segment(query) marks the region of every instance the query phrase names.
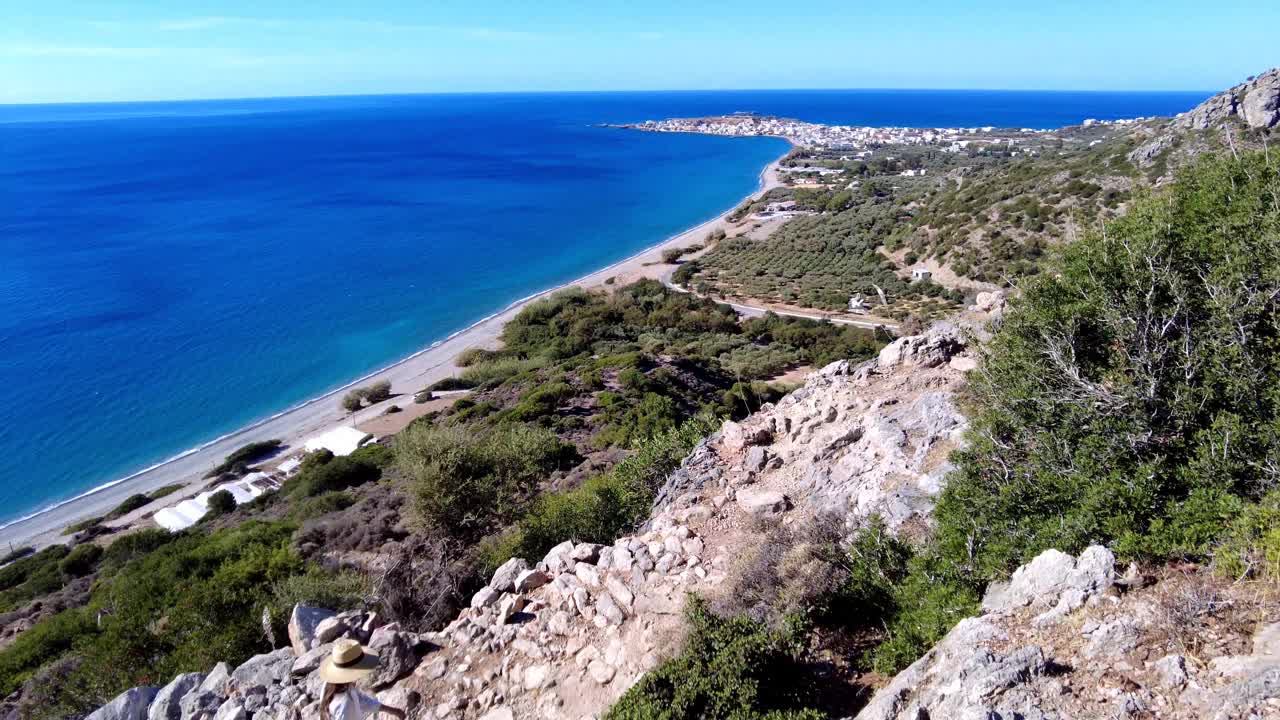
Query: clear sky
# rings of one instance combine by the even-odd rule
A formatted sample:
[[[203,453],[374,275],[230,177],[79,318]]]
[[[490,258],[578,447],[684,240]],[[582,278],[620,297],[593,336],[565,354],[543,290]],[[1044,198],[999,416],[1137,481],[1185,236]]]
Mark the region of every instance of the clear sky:
[[[1280,63],[1280,3],[1275,0],[1083,0],[1054,2],[987,0],[866,2],[858,0],[651,0],[619,2],[614,0],[368,0],[362,3],[327,0],[225,0],[200,3],[181,0],[0,0],[0,103],[448,91],[755,88],[965,88],[1216,90]]]

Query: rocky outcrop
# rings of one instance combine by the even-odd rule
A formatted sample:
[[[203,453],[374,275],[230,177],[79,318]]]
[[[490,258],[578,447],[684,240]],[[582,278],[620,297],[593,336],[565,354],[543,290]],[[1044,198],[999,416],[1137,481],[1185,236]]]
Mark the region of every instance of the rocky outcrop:
[[[1208,130],[1232,118],[1238,118],[1246,127],[1268,129],[1280,124],[1280,68],[1275,68],[1211,97],[1192,110],[1178,117],[1176,123],[1177,127],[1194,130]]]
[[[1275,68],[1209,98],[1195,108],[1152,130],[1147,130],[1147,136],[1128,156],[1130,161],[1141,167],[1149,167],[1179,149],[1186,155],[1193,155],[1212,148],[1196,140],[1193,134],[1213,131],[1232,136],[1237,128],[1259,131],[1268,131],[1280,127],[1280,68]]]
[[[1118,577],[1111,552],[1095,545],[1075,557],[1050,549],[1016,571],[1008,582],[990,589],[983,601],[983,615],[962,620],[932,649],[877,693],[856,720],[914,720],[948,718],[1020,718],[1040,720],[1098,717],[1136,717],[1228,719],[1273,717],[1280,713],[1280,657],[1273,653],[1280,630],[1274,606],[1259,602],[1253,590],[1227,585],[1217,589],[1212,578],[1175,576],[1149,587]],[[1239,631],[1240,626],[1258,626],[1252,637]],[[1198,644],[1195,660],[1182,653]],[[1224,606],[1240,612],[1235,616],[1223,615]]]
[[[183,681],[180,720],[309,717],[321,687],[315,673],[336,638],[352,636],[382,656],[382,668],[364,684],[402,708],[409,692],[426,699],[417,716],[440,718],[576,718],[598,716],[645,672],[677,652],[685,632],[683,610],[688,593],[717,594],[735,560],[762,537],[761,526],[800,522],[817,513],[837,512],[851,521],[878,512],[892,528],[923,531],[947,466],[946,456],[958,442],[965,421],[952,402],[952,393],[963,381],[962,363],[970,357],[964,332],[942,323],[922,335],[900,338],[866,363],[837,362],[811,375],[802,388],[741,422],[729,422],[695,448],[658,491],[651,518],[635,533],[605,544],[565,541],[540,558],[514,558],[501,565],[455,620],[437,633],[411,634],[370,614],[334,613],[319,608],[295,607],[289,623],[290,646],[258,656],[233,669],[215,668],[200,682]]]

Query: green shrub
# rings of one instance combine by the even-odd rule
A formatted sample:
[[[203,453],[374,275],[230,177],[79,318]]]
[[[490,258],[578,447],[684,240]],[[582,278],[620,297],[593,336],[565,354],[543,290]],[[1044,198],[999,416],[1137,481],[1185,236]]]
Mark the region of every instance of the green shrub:
[[[571,445],[563,443],[550,431],[526,425],[503,426],[484,432],[461,428],[421,425],[408,428],[396,439],[395,452],[398,467],[408,479],[407,487],[415,511],[429,525],[440,528],[454,536],[476,539],[491,530],[495,525],[511,521],[532,497],[539,482],[554,469],[567,467],[576,455]]]
[[[250,443],[237,449],[227,456],[223,462],[207,473],[204,477],[215,477],[234,470],[238,467],[243,467],[261,459],[266,456],[277,451],[284,443],[278,439],[269,440]]]
[[[11,644],[0,651],[0,695],[8,695],[16,690],[43,665],[59,658],[96,633],[96,629],[92,613],[82,607],[64,611],[38,623],[28,630],[18,635]]]
[[[160,487],[148,493],[148,497],[152,500],[158,500],[185,488],[184,483],[175,483]]]
[[[327,451],[320,451],[309,454],[293,478],[288,481],[285,489],[288,494],[295,497],[310,497],[330,492],[345,490],[378,480],[382,473],[379,463],[387,463],[386,450],[366,450],[367,446],[348,456],[335,457]]]
[[[386,468],[394,462],[394,454],[389,446],[378,443],[370,442],[358,448],[348,456],[354,462],[368,464],[380,468]]]
[[[92,572],[104,552],[102,547],[92,543],[85,543],[75,547],[59,562],[59,570],[67,577],[81,577]]]
[[[296,522],[302,522],[308,519],[343,510],[355,504],[355,498],[345,492],[338,491],[324,493],[314,497],[310,497],[294,504],[291,510],[290,517]]]
[[[957,465],[937,508],[940,550],[979,583],[1002,575],[1047,547],[1075,553],[1092,543],[1145,537],[1154,531],[1165,536],[1149,547],[1129,539],[1117,547],[1131,554],[1202,553],[1212,540],[1212,519],[1232,510],[1227,495],[1253,500],[1274,484],[1280,462],[1280,355],[1274,348],[1280,329],[1280,307],[1270,299],[1280,294],[1280,178],[1262,156],[1205,159],[1181,175],[1163,195],[1138,199],[1123,218],[1065,248],[1057,269],[1026,283],[987,348],[971,387],[978,410],[971,422],[968,448],[956,456]]]
[[[824,717],[822,713],[810,707],[814,694],[810,677],[800,659],[805,646],[801,627],[774,631],[744,618],[723,619],[710,612],[698,597],[690,595],[686,612],[690,633],[681,653],[643,676],[605,715],[607,720],[650,720],[688,718],[731,718],[743,720],[795,720]]]
[[[201,518],[202,522],[216,518],[231,512],[235,509],[237,504],[234,497],[230,491],[223,489],[213,493],[208,497],[206,514]]]
[[[152,502],[152,497],[146,494],[134,494],[124,500],[104,517],[108,520],[119,518]]]
[[[1272,490],[1258,503],[1248,504],[1227,524],[1219,542],[1213,550],[1214,566],[1218,573],[1233,580],[1253,578],[1275,581],[1280,578],[1280,490]]]
[[[335,572],[311,565],[304,573],[289,575],[271,585],[271,593],[276,607],[287,610],[297,604],[307,604],[336,610],[361,609],[372,596],[372,580],[366,575],[350,570]]]
[[[679,464],[698,441],[717,427],[717,422],[707,416],[698,416],[677,427],[640,440],[632,454],[607,473],[591,477],[578,488],[540,496],[520,519],[515,530],[488,544],[483,553],[486,567],[492,569],[514,556],[538,561],[554,546],[566,540],[609,543],[647,517],[659,485]]]

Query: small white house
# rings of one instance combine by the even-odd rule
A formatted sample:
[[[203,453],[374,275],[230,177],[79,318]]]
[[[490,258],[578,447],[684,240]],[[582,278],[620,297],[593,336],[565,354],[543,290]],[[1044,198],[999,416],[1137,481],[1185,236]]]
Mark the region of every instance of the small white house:
[[[912,270],[911,282],[922,282],[931,280],[932,273],[928,269],[921,267],[917,267]]]
[[[857,295],[850,298],[848,305],[849,312],[856,314],[866,314],[867,310],[865,299],[861,295]]]

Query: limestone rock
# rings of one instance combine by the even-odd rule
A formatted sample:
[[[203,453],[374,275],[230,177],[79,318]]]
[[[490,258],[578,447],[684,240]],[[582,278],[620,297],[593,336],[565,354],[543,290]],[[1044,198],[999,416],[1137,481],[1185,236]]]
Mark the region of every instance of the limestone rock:
[[[1272,623],[1259,626],[1252,638],[1253,655],[1261,655],[1280,656],[1280,623]]]
[[[490,586],[486,586],[474,594],[470,602],[470,607],[476,609],[482,609],[491,606],[500,598],[502,593]]]
[[[499,592],[512,592],[515,587],[515,583],[520,574],[530,569],[527,561],[521,558],[512,558],[500,566],[495,572],[488,586]]]
[[[205,677],[197,690],[204,692],[213,692],[222,695],[226,695],[229,689],[228,686],[230,679],[230,672],[229,668],[225,662],[219,662]]]
[[[517,577],[515,583],[514,590],[521,593],[530,591],[546,584],[549,580],[547,574],[539,570],[532,569],[521,572]]]
[[[324,619],[316,626],[314,636],[314,645],[330,643],[340,638],[351,629],[345,619],[337,616]]]
[[[230,676],[231,685],[236,688],[242,689],[254,686],[268,686],[289,675],[294,659],[294,654],[290,648],[282,648],[273,652],[258,655],[251,658],[233,671]]]
[[[234,699],[229,699],[220,706],[214,716],[212,720],[247,720],[249,716],[247,709],[242,703]]]
[[[180,702],[185,695],[199,687],[206,677],[203,673],[188,673],[179,675],[158,691],[151,704],[147,716],[149,720],[178,720],[182,716]]]
[[[295,605],[291,613],[288,625],[288,635],[295,655],[303,655],[314,645],[317,627],[325,620],[334,617],[335,613],[327,609],[302,605]]]
[[[186,694],[179,703],[183,720],[208,720],[212,718],[224,702],[226,698],[225,694],[201,688]]]
[[[899,338],[881,350],[877,362],[879,371],[888,371],[904,365],[909,366],[936,367],[947,362],[951,356],[961,351],[965,346],[962,336],[955,326],[945,322],[939,322],[930,327],[924,334]]]
[[[330,655],[332,651],[332,646],[327,644],[322,645],[318,645],[303,655],[296,658],[291,666],[291,674],[296,675],[308,675],[318,669],[326,657]]]
[[[1029,563],[1017,569],[1007,583],[992,584],[983,600],[983,610],[994,611],[1029,606],[1043,610],[1057,606],[1067,591],[1078,591],[1073,597],[1081,603],[1085,597],[1107,590],[1115,579],[1114,555],[1104,547],[1094,545],[1082,552],[1078,560],[1070,555],[1051,549],[1040,554]]]
[[[380,689],[412,673],[418,664],[418,658],[414,650],[416,643],[416,636],[400,630],[398,624],[394,623],[375,630],[369,641],[369,649],[380,657],[379,669],[365,680],[365,686],[375,689]]]
[[[745,511],[756,517],[770,519],[779,517],[792,507],[787,497],[780,492],[772,491],[764,491],[756,492],[745,490],[739,490],[736,497],[737,504]]]
[[[159,689],[152,687],[136,687],[123,692],[107,704],[87,716],[85,720],[145,720],[148,716],[148,710]]]

